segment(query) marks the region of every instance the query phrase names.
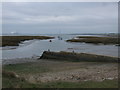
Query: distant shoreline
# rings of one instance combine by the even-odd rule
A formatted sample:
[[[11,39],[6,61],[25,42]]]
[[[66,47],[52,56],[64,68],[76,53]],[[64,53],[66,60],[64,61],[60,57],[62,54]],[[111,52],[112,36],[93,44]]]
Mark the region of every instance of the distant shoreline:
[[[111,36],[105,37],[91,36],[76,36],[78,37],[71,39],[65,41],[70,42],[78,42],[76,43],[82,42],[96,44],[105,44],[103,45],[109,44],[118,45],[119,47],[120,43],[117,36],[113,36],[115,37]]]
[[[48,39],[52,39],[55,37],[45,36],[0,36],[0,37],[2,41],[1,43],[0,41],[0,45],[1,47],[8,46],[19,46],[19,43],[26,40],[41,39],[39,40]]]

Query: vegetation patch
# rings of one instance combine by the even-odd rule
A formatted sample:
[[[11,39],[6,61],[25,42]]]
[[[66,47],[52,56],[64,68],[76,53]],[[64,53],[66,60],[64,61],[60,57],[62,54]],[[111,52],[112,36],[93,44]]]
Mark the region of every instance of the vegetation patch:
[[[3,75],[2,80],[2,88],[33,88],[38,86],[33,84],[32,84],[23,79],[10,77]]]
[[[51,59],[58,60],[63,61],[61,60],[66,61],[73,61],[77,62],[81,61],[94,62],[118,62],[118,58],[117,57],[113,57],[98,55],[83,53],[76,53],[72,52],[74,53],[70,52],[62,52],[64,51],[58,52],[54,52],[44,51],[41,57],[39,58],[42,59]]]
[[[120,40],[119,42],[118,37],[102,37],[88,36],[78,36],[77,39],[71,39],[66,41],[69,42],[83,42],[87,43],[100,44],[100,43],[103,44],[115,44],[120,45]]]
[[[118,81],[116,80],[105,80],[101,82],[93,81],[76,82],[64,82],[60,81],[54,82],[40,83],[35,84],[27,82],[26,80],[17,79],[15,78],[7,77],[3,76],[2,85],[3,88],[118,88]]]
[[[54,82],[44,83],[41,85],[44,89],[44,87],[49,88],[117,88],[118,87],[118,83],[117,80],[104,80],[106,81],[98,82],[94,81],[90,81],[78,82],[80,83],[76,82]]]
[[[39,73],[48,72],[51,70],[49,68],[45,67],[42,66],[42,65],[35,63],[24,63],[22,64],[15,64],[5,65],[3,66],[3,70],[6,70],[12,72],[18,73],[19,75],[24,74],[34,74]]]
[[[0,37],[2,40],[2,42],[0,42],[0,46],[3,46],[1,47],[6,46],[18,46],[19,44],[20,43],[26,40],[41,39],[39,40],[48,39],[53,39],[55,37],[43,36],[0,36]]]

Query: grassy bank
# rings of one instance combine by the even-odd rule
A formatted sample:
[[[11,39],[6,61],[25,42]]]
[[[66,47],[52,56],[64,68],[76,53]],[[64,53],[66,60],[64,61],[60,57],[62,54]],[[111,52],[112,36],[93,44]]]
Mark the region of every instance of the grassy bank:
[[[64,62],[43,60],[39,61],[38,59],[38,61],[33,63],[34,62],[29,63],[15,64],[5,65],[3,66],[2,81],[2,87],[5,88],[116,88],[118,87],[118,83],[117,79],[110,80],[106,79],[102,81],[97,81],[100,77],[101,79],[103,78],[116,77],[117,75],[117,64],[115,63],[106,63],[88,62]],[[78,76],[82,79],[76,81],[76,76]],[[60,77],[60,79],[56,81],[56,77]],[[71,80],[70,76],[74,76],[75,77]],[[44,82],[38,80],[42,79]],[[49,79],[50,79],[50,80],[48,81],[45,80]],[[98,78],[98,79],[95,80],[95,78]],[[89,81],[84,81],[84,80],[88,80]],[[96,72],[100,71],[99,72],[99,73]],[[37,77],[39,79],[37,80]],[[52,81],[51,79],[49,78],[52,78]],[[93,76],[94,78],[92,78]],[[62,79],[63,78],[65,79]],[[92,80],[89,80],[90,79]],[[72,81],[69,81],[70,80]]]
[[[100,44],[100,43],[103,44],[119,44],[120,46],[120,42],[117,37],[102,37],[88,36],[78,36],[77,38],[79,39],[71,39],[66,41],[69,42],[83,42],[87,43]]]
[[[78,62],[82,61],[91,62],[118,62],[118,58],[116,57],[105,56],[101,55],[89,54],[85,53],[81,53],[67,52],[62,52],[64,51],[60,52],[53,52],[45,51],[44,53],[43,51],[42,57],[41,55],[40,59],[50,59],[68,61]]]
[[[19,75],[24,74],[31,74],[42,73],[50,71],[50,69],[48,68],[43,66],[42,64],[36,63],[32,62],[34,63],[29,62],[31,63],[16,64],[11,65],[7,65],[3,66],[3,70],[12,71],[19,74]]]
[[[43,39],[51,39],[55,37],[43,36],[0,36],[0,37],[2,40],[2,42],[0,42],[0,46],[18,46],[20,42],[27,40],[38,39],[42,40]]]

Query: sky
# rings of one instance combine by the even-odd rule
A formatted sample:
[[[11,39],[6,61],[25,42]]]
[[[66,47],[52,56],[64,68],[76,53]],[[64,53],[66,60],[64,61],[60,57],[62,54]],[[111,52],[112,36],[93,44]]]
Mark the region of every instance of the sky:
[[[69,34],[76,33],[116,33],[118,32],[118,6],[117,2],[3,2],[2,5],[2,32],[5,33],[14,33],[12,32],[20,33],[39,34],[54,34],[65,33]]]

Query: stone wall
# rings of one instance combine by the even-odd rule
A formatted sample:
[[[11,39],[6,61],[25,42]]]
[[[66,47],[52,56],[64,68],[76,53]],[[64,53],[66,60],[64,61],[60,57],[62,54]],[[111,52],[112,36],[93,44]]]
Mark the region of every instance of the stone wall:
[[[67,52],[60,51],[62,52],[54,52],[44,51],[42,55],[39,59],[51,59],[65,61],[76,61],[74,62],[80,61],[95,62],[118,62],[118,58],[117,57],[113,57],[98,55],[93,54],[81,53]]]

